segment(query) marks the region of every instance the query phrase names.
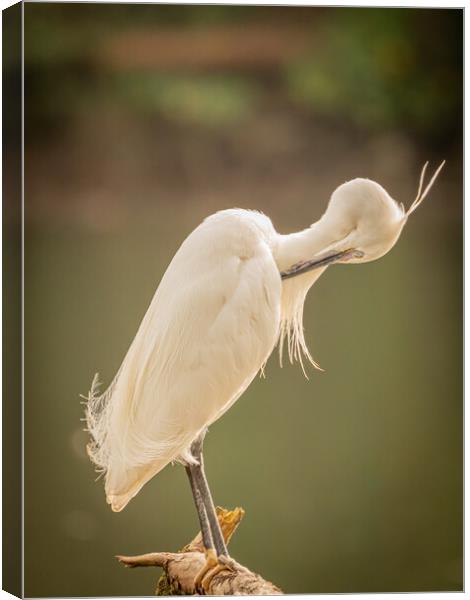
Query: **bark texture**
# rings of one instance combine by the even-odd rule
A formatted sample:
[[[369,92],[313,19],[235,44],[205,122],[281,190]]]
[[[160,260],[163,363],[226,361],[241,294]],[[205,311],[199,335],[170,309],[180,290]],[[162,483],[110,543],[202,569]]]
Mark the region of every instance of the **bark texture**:
[[[137,556],[117,556],[118,560],[128,567],[160,566],[164,571],[157,584],[156,595],[194,595],[198,594],[219,595],[278,595],[283,594],[279,588],[235,561],[231,560],[227,568],[216,567],[205,574],[198,589],[195,586],[195,581],[206,565],[206,560],[200,532],[194,539],[178,553],[164,552],[150,553]],[[237,508],[231,511],[217,507],[218,517],[227,545],[244,515],[243,509]]]

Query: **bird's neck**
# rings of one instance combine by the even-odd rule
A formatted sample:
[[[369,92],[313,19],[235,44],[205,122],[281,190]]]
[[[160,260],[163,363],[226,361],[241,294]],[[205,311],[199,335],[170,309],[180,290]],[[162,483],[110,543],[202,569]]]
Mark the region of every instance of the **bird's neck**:
[[[280,234],[277,239],[277,243],[273,253],[276,262],[280,271],[286,270],[293,265],[302,261],[310,260],[316,255],[326,249],[334,240],[330,231],[325,226],[319,227],[319,221],[309,228],[299,232],[285,235]]]

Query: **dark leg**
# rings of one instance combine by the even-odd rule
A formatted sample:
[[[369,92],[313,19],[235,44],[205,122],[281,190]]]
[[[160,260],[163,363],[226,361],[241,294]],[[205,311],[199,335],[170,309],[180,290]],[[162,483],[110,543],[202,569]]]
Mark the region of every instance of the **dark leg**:
[[[192,444],[191,449],[192,454],[198,461],[199,465],[190,465],[188,468],[191,472],[195,486],[199,492],[203,502],[206,516],[209,522],[211,535],[217,556],[229,556],[223,535],[219,523],[211,494],[205,474],[203,460],[202,449],[204,433]]]
[[[195,477],[192,472],[191,467],[187,466],[186,469],[198,515],[201,531],[204,546],[207,551],[214,550],[214,546],[212,538],[210,526],[201,493],[197,485]]]
[[[186,470],[190,483],[199,519],[201,531],[206,557],[206,563],[195,577],[194,584],[196,592],[200,591],[205,592],[202,583],[208,572],[218,566],[217,556],[212,538],[210,526],[202,496],[200,491],[194,474],[191,467],[187,465]]]

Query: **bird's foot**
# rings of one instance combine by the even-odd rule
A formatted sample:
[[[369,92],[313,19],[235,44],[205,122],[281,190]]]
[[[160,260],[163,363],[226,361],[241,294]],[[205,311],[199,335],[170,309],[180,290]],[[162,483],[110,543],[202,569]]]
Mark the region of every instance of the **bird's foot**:
[[[208,549],[210,550],[205,550],[206,562],[196,576],[194,582],[194,587],[197,592],[204,591],[202,587],[202,581],[207,573],[216,566],[218,565],[217,555],[214,549]]]
[[[211,583],[214,577],[221,572],[225,570],[235,572],[235,561],[229,557],[223,555],[217,556],[214,550],[212,549],[206,552],[206,563],[199,572],[196,577],[194,583],[194,587],[197,592],[205,595],[208,594]]]

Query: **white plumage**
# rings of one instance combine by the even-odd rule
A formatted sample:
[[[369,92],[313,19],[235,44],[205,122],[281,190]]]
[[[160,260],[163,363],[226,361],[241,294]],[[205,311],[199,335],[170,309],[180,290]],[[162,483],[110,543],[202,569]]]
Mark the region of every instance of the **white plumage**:
[[[417,199],[407,213],[375,182],[359,179],[344,184],[336,190],[323,217],[308,229],[295,234],[281,235],[276,232],[269,218],[257,212],[235,209],[222,211],[209,217],[191,233],[178,250],[164,275],[115,379],[104,394],[98,395],[96,376],[88,399],[86,417],[92,441],[88,448],[92,460],[105,474],[106,499],[114,511],[121,511],[147,481],[173,460],[189,464],[194,460],[190,452],[191,443],[238,399],[265,363],[279,339],[287,342],[289,359],[302,361],[302,353],[314,364],[305,343],[302,322],[304,299],[310,287],[327,267],[303,272],[304,261],[329,256],[328,262],[362,262],[382,256],[394,245],[409,215],[429,191],[430,186],[421,194],[423,174]],[[299,276],[282,281],[280,272],[299,264]],[[348,249],[358,250],[356,255],[345,254]]]
[[[190,461],[189,446],[201,431],[217,419],[246,388],[269,356],[276,342],[279,330],[281,280],[270,247],[275,232],[269,219],[258,213],[233,210],[219,213],[205,220],[183,243],[165,273],[114,382],[103,398],[93,398],[89,404],[89,429],[96,443],[89,450],[95,463],[106,471],[106,495],[114,510],[120,511],[149,479],[172,460]]]

